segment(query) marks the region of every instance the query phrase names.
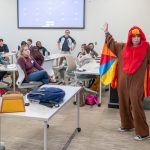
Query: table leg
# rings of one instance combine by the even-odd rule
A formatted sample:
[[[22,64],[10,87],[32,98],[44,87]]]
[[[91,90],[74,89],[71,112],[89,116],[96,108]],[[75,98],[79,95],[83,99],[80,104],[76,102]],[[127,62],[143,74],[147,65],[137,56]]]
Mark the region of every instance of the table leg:
[[[100,78],[100,82],[99,85],[100,83],[99,94],[99,105],[97,106],[101,106],[102,100],[102,87],[101,80]]]
[[[15,84],[16,86],[15,79],[15,71],[13,71],[13,90],[15,93]]]
[[[80,124],[80,94],[79,91],[75,97],[77,104],[77,131],[80,132],[81,131]]]
[[[44,150],[47,150],[48,145],[47,147],[48,144],[47,137],[47,126],[48,122],[46,121],[44,121]]]

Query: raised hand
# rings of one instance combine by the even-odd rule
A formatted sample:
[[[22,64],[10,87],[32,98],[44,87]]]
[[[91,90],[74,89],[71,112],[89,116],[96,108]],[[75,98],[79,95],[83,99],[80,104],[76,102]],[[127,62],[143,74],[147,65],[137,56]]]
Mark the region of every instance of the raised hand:
[[[108,32],[108,23],[105,23],[101,29],[106,33]]]

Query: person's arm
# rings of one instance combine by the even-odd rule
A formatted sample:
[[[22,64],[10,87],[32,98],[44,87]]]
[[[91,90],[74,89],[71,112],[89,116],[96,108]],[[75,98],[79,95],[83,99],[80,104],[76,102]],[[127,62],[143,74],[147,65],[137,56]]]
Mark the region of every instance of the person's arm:
[[[85,60],[87,59],[91,59],[92,58],[90,54],[86,54],[82,56],[79,60],[81,63]]]
[[[76,41],[71,37],[70,37],[72,41],[73,45],[70,50],[73,51],[75,49],[76,45]]]
[[[30,82],[26,71],[26,68],[24,59],[21,57],[17,60],[17,62],[20,66],[24,72],[25,76],[25,80],[27,83]]]
[[[58,50],[61,50],[60,44],[61,40],[61,36],[58,40],[57,44],[58,48]]]
[[[34,62],[34,67],[39,70],[43,70],[43,68],[38,64],[34,58],[32,58]]]
[[[44,46],[43,48],[44,52],[44,56],[45,56],[45,52],[48,52],[48,55],[50,55],[50,53]]]
[[[5,51],[5,52],[9,52],[8,46],[5,44],[4,43],[5,49],[4,47]]]
[[[114,40],[113,36],[109,33],[108,28],[108,24],[107,23],[103,26],[103,30],[105,33],[106,38],[105,39],[105,43],[106,43],[108,48],[116,55],[118,56],[118,51],[123,49],[123,48],[125,44],[123,43],[118,43],[118,42]]]
[[[97,57],[98,57],[98,53],[94,50],[93,49],[94,53],[94,56]]]
[[[75,42],[72,48],[73,51],[76,47],[76,44]]]

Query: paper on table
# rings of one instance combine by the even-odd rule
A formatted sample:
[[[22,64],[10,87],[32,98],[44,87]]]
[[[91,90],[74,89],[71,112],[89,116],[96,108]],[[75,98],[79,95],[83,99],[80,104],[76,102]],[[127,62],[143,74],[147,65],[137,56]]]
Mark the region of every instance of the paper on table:
[[[6,66],[8,67],[6,68],[11,68],[9,69],[14,68],[17,66],[15,64],[11,64]]]

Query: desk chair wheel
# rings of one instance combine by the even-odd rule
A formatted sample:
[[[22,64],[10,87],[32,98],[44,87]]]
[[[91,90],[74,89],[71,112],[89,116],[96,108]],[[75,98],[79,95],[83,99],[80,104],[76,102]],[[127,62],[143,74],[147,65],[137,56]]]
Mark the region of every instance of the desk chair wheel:
[[[77,131],[80,132],[81,132],[81,128],[77,128]]]
[[[101,103],[99,103],[98,106],[99,108],[101,105]]]
[[[75,101],[72,103],[75,105],[77,105],[77,102]]]
[[[49,128],[49,124],[47,124],[47,128]]]

